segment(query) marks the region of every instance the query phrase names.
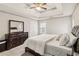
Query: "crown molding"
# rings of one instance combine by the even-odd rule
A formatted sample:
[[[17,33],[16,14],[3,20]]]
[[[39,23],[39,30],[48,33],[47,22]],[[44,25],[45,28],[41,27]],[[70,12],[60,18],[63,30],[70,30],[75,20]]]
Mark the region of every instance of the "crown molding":
[[[19,15],[9,12],[1,10],[0,11],[0,12],[12,15],[24,18],[26,18],[30,19],[35,20],[35,19],[28,17],[23,16]]]

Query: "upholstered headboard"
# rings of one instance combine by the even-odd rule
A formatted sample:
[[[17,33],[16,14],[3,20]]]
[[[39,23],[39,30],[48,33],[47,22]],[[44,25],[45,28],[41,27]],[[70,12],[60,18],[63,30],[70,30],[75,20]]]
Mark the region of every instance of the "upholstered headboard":
[[[75,25],[77,26],[74,26],[71,33],[75,36],[79,38],[79,25]]]
[[[74,51],[78,53],[79,53],[79,25],[75,25],[77,26],[74,26],[71,33],[78,38],[76,42],[73,47],[74,47]]]

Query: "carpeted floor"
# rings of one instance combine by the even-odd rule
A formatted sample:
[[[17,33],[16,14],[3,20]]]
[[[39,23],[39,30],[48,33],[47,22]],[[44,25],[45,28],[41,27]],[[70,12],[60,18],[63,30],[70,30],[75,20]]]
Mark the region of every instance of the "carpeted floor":
[[[26,53],[22,54],[22,56],[34,56],[34,55],[28,52],[24,52]],[[79,56],[79,54],[78,53],[74,53],[74,56]],[[47,54],[46,54],[45,56],[52,56]],[[53,54],[53,56],[54,56],[54,55]]]
[[[34,56],[34,55],[28,52],[27,52],[22,55],[23,56]]]
[[[34,55],[28,52],[24,52],[26,53],[22,54],[22,56],[34,56]],[[43,56],[50,56],[52,55],[46,54]]]

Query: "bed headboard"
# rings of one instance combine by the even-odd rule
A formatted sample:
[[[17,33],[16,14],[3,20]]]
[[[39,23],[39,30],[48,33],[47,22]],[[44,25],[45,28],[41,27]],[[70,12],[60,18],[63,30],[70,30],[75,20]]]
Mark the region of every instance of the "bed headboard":
[[[71,33],[75,36],[79,38],[79,25],[75,25],[77,26],[74,26]]]
[[[74,26],[71,33],[78,38],[76,42],[73,47],[75,52],[79,53],[79,25],[75,25],[77,26]]]

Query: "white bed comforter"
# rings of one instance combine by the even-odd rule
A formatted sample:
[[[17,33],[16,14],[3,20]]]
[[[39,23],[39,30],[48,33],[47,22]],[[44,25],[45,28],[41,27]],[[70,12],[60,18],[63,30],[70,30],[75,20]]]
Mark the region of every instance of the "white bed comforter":
[[[44,55],[44,50],[46,42],[50,41],[51,40],[56,36],[58,35],[51,35],[47,34],[43,34],[41,35],[32,37],[28,39],[27,39],[25,43],[27,43],[25,45],[33,50],[38,53],[42,55]]]
[[[60,46],[58,41],[54,40],[50,40],[52,41],[46,43],[45,50],[45,54],[53,55],[58,56],[67,56],[67,54],[72,55],[72,48],[71,48],[64,46]]]

